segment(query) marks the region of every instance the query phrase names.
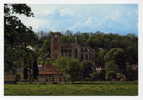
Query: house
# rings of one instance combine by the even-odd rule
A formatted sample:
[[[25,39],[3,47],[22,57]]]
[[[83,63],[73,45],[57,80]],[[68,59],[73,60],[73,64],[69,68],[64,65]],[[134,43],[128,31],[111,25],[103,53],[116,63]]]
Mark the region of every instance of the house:
[[[12,83],[16,83],[16,75],[11,72],[5,72],[4,75],[4,83],[10,83],[8,84]]]
[[[55,68],[57,67],[51,64],[44,64],[46,65],[39,66],[39,81],[42,82],[55,83],[59,83],[64,81],[63,75],[61,71],[60,72],[58,68]]]

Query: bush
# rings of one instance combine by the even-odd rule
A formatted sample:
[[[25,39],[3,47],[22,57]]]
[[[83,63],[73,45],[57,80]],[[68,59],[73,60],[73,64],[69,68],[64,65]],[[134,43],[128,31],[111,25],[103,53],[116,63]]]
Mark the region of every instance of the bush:
[[[92,80],[101,81],[105,80],[105,71],[103,70],[100,72],[94,72],[90,74],[90,75],[92,79]]]
[[[116,72],[112,71],[108,72],[106,74],[106,80],[113,81],[111,80],[116,80]]]
[[[125,81],[126,80],[126,76],[124,74],[120,73],[116,73],[116,79],[120,81]]]

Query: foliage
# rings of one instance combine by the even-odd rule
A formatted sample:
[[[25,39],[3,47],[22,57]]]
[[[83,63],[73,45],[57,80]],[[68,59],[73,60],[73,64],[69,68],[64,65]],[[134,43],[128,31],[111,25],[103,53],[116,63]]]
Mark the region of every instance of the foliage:
[[[24,80],[28,80],[28,69],[26,68],[24,68],[23,72]]]
[[[110,60],[112,61],[107,61],[105,64],[105,68],[106,72],[111,71],[118,72],[119,71],[118,66],[115,62],[116,61]]]
[[[116,73],[116,79],[120,81],[125,81],[126,80],[126,76],[124,74],[120,73]]]
[[[116,80],[116,72],[112,71],[110,71],[106,73],[106,80],[113,81],[111,80]]]
[[[82,63],[83,66],[81,71],[82,75],[81,73],[82,79],[83,80],[88,80],[88,81],[92,79],[90,74],[94,71],[94,65],[92,63],[85,61]]]
[[[130,80],[128,81],[138,80],[138,69],[136,69],[138,68],[134,69],[135,65],[132,66],[127,64],[127,75],[126,75],[128,80]]]
[[[71,58],[65,57],[61,57],[57,59],[52,63],[55,65],[62,71],[64,76],[65,80],[70,81],[76,81],[80,80],[81,71],[82,65],[79,61],[78,59]]]
[[[33,78],[33,79],[37,80],[38,79],[39,71],[37,63],[37,61],[35,60],[32,67],[33,73],[32,72],[33,76],[32,74]]]
[[[34,33],[31,27],[29,27],[25,26],[17,16],[19,15],[23,15],[27,17],[33,17],[33,14],[30,7],[25,4],[5,4],[4,7],[4,31],[5,47],[4,45],[5,51],[4,59],[5,65],[5,72],[12,71],[13,73],[17,73],[17,69],[22,68],[22,69],[27,68],[31,68],[34,61],[37,58],[35,53],[34,50],[29,49],[28,46],[34,46],[38,37]],[[23,78],[27,79],[26,73],[28,73],[25,70],[25,77]]]
[[[90,74],[92,80],[97,81],[105,81],[105,71],[103,70],[99,72],[95,71]]]
[[[125,56],[126,55],[123,49],[119,48],[113,48],[107,52],[104,57],[105,63],[105,68],[107,73],[112,71],[113,72],[118,73],[119,72],[125,74],[126,74],[126,66],[125,61],[126,63],[125,59],[126,61]],[[107,76],[108,78],[108,75]]]

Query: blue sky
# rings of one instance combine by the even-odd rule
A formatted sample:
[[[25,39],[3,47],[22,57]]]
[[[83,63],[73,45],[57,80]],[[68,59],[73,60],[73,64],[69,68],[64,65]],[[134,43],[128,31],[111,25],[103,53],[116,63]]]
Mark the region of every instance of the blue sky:
[[[34,13],[35,17],[34,18],[30,18],[22,17],[21,18],[24,23],[29,26],[32,26],[34,31],[46,31],[44,32],[53,31],[58,31],[63,32],[67,30],[70,30],[74,32],[80,31],[81,32],[94,32],[99,31],[109,33],[109,32],[116,33],[125,34],[132,33],[137,34],[138,32],[138,8],[136,4],[88,4],[80,4],[82,5],[76,4],[73,5],[69,4],[70,5],[64,4],[51,5],[43,4],[40,5],[36,4],[31,4],[33,5],[29,5]]]

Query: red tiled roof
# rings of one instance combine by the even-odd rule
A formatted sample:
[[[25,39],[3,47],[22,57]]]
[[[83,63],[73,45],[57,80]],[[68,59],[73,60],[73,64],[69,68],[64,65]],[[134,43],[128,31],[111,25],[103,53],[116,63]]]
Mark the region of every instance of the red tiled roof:
[[[61,74],[61,73],[54,65],[50,64],[46,64],[46,65],[41,66],[43,67],[39,67],[39,73],[40,75],[44,75],[57,74]]]

